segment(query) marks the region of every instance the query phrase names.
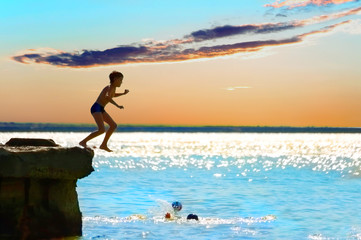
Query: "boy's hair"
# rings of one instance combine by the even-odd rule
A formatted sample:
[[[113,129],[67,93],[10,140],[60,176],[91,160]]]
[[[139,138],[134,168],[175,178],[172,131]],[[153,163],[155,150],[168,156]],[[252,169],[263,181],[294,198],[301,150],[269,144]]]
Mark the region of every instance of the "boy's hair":
[[[110,78],[110,82],[113,83],[113,81],[117,78],[123,78],[123,74],[122,73],[117,71],[112,71],[114,72],[110,73],[109,78]]]

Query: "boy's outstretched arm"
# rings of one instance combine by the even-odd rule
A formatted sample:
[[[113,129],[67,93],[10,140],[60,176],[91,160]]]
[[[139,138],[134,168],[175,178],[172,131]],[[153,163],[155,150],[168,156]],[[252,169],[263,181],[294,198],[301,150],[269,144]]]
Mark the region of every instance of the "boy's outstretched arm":
[[[123,108],[125,107],[118,105],[112,98],[109,102],[116,106],[117,107],[121,109],[125,109]]]
[[[125,89],[124,93],[115,93],[114,97],[118,97],[124,95],[125,95],[130,92],[129,91],[128,89]]]

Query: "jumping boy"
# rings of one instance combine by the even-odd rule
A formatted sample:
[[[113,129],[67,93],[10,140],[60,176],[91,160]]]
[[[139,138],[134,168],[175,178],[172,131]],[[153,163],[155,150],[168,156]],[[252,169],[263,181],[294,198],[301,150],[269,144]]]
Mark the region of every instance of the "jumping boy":
[[[121,109],[124,109],[124,107],[117,104],[113,99],[113,97],[118,97],[127,94],[130,90],[125,89],[124,93],[115,93],[116,88],[121,86],[123,79],[123,74],[114,70],[109,76],[110,80],[110,85],[106,86],[101,92],[96,101],[91,108],[91,113],[97,125],[98,129],[90,134],[78,144],[86,148],[87,148],[87,142],[92,139],[104,133],[105,132],[104,121],[109,125],[109,129],[107,130],[103,141],[99,148],[109,152],[113,152],[108,148],[107,144],[110,137],[117,127],[117,125],[107,112],[103,109],[109,102]]]

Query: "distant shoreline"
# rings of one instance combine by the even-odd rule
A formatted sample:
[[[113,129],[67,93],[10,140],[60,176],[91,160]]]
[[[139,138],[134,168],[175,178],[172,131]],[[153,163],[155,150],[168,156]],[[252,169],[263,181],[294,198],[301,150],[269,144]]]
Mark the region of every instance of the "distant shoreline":
[[[184,132],[193,133],[200,132],[209,133],[213,132],[236,133],[361,133],[361,128],[347,127],[301,127],[279,126],[183,126],[161,125],[131,125],[125,124],[123,125],[118,125],[117,132]],[[0,132],[90,132],[95,130],[96,126],[93,124],[70,124],[48,123],[27,123],[5,122],[0,122]]]

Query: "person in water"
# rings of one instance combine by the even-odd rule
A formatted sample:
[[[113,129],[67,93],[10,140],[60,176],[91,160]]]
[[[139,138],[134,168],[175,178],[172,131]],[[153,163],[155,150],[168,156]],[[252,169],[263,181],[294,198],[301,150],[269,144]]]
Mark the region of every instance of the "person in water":
[[[123,74],[114,70],[109,76],[110,80],[110,85],[106,86],[101,92],[96,101],[91,108],[91,113],[97,125],[98,129],[95,131],[89,134],[86,138],[79,142],[79,146],[80,145],[87,148],[87,142],[92,139],[104,133],[105,132],[104,121],[109,125],[109,129],[107,130],[103,141],[99,148],[109,152],[113,151],[108,148],[107,144],[110,137],[117,127],[117,125],[107,112],[104,109],[106,105],[110,102],[111,103],[120,109],[124,109],[124,107],[117,104],[112,98],[117,97],[127,94],[130,90],[125,89],[124,93],[116,93],[116,88],[121,86],[123,79]]]

